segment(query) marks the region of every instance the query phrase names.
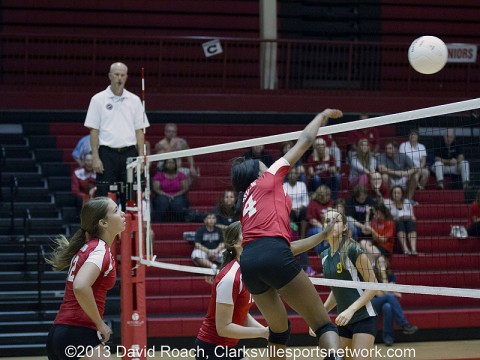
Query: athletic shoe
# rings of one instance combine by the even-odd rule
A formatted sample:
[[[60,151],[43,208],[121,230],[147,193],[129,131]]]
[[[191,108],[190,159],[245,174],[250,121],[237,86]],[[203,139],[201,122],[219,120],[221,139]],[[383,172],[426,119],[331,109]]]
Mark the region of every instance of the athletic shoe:
[[[402,329],[403,334],[410,335],[416,333],[418,331],[418,327],[414,325],[407,323],[407,324],[403,326],[403,331]]]

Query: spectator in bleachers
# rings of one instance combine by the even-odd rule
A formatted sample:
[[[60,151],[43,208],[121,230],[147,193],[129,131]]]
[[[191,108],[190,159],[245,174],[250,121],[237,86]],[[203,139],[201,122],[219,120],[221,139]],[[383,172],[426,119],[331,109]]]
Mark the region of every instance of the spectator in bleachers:
[[[347,223],[352,231],[352,238],[358,242],[362,236],[367,235],[366,220],[367,212],[369,212],[374,203],[373,199],[368,195],[368,191],[364,187],[360,185],[356,185],[353,190],[352,196],[347,199],[345,206],[345,214],[347,218]]]
[[[390,292],[378,291],[376,296],[371,301],[374,308],[378,315],[383,315],[383,328],[382,333],[383,341],[386,346],[392,346],[394,342],[394,331],[393,326],[394,320],[402,329],[403,334],[410,335],[415,333],[418,331],[418,327],[409,323],[406,319],[401,305],[397,299],[401,297],[401,293],[395,292]],[[374,269],[377,280],[380,283],[396,283],[396,276],[391,270],[388,260],[385,257],[381,256],[376,261]]]
[[[318,233],[322,231],[324,216],[327,211],[333,208],[334,203],[331,199],[331,192],[330,188],[324,185],[320,185],[313,194],[310,202],[307,207],[307,220],[310,226],[310,227],[306,235],[311,236]]]
[[[417,129],[411,129],[409,135],[409,141],[404,142],[400,145],[399,150],[399,154],[404,154],[410,158],[413,162],[415,167],[419,169],[419,170],[415,175],[418,189],[421,190],[425,189],[429,179],[430,172],[427,165],[427,154],[426,149],[424,145],[418,142],[419,138],[419,133]]]
[[[470,218],[469,219],[469,223],[467,231],[469,236],[478,237],[480,237],[480,190],[478,191],[477,191],[475,200],[470,204],[469,211]]]
[[[323,229],[323,225],[326,212],[334,207],[334,203],[331,199],[331,192],[330,188],[324,185],[320,185],[313,194],[312,198],[307,208],[307,220],[310,226],[306,236],[311,236],[321,232]],[[319,244],[315,247],[315,251],[319,254],[325,249],[329,246],[327,241],[324,240]]]
[[[305,183],[301,181],[298,181],[298,174],[295,168],[291,168],[287,175],[288,181],[283,184],[284,191],[292,199],[292,208],[290,214],[290,219],[291,223],[295,224],[295,227],[300,229],[298,236],[302,239],[305,238],[307,226],[306,213],[309,202],[307,187]],[[306,251],[300,255],[300,263],[304,271],[309,275],[313,275],[313,271],[310,267],[309,269],[308,254]]]
[[[165,123],[164,133],[165,137],[158,142],[155,146],[155,153],[159,154],[189,149],[189,146],[186,140],[177,136],[177,125],[173,123]],[[188,163],[188,168],[182,167],[182,158],[176,158],[177,163],[177,167],[179,171],[183,172],[192,179],[193,179],[199,176],[199,169],[195,167],[194,158],[191,156],[187,157]],[[164,161],[158,161],[158,169],[161,170],[164,164]]]
[[[83,167],[84,165],[84,160],[86,155],[92,152],[90,141],[90,135],[85,135],[87,136],[82,137],[77,143],[73,151],[72,152],[72,156],[79,166],[79,167]]]
[[[395,221],[396,234],[402,248],[403,253],[407,255],[418,255],[416,245],[417,239],[416,224],[416,220],[411,202],[405,197],[403,188],[399,186],[394,186],[391,190],[391,194],[390,199],[385,199],[385,204],[389,209]]]
[[[82,160],[83,166],[74,170],[71,176],[71,189],[73,194],[77,196],[77,207],[81,207],[84,203],[95,195],[96,188],[95,184],[96,180],[96,174],[93,169],[93,157],[91,153],[87,153]]]
[[[335,162],[334,158],[327,149],[325,140],[321,138],[317,138],[313,146],[313,151],[308,160],[308,174],[310,178],[310,189],[313,191],[323,184],[328,186],[332,191],[331,195],[333,200],[337,199],[340,186],[341,177]]]
[[[387,188],[391,188],[395,186],[399,186],[406,191],[406,198],[414,204],[413,198],[417,185],[416,178],[416,174],[419,170],[414,164],[410,157],[403,154],[398,153],[398,147],[394,142],[390,141],[385,144],[385,152],[380,155],[377,166],[378,170],[382,175],[383,186]]]
[[[144,128],[150,126],[139,97],[124,88],[128,77],[128,68],[124,63],[116,62],[111,65],[109,73],[110,85],[107,89],[93,96],[88,109],[84,125],[90,129],[90,139],[93,158],[93,168],[97,175],[97,187],[96,196],[107,196],[109,189],[109,184],[120,182],[126,183],[126,162],[129,157],[144,156]],[[125,208],[125,197],[121,194],[122,207]]]
[[[443,178],[445,174],[461,175],[462,185],[463,183],[463,189],[467,189],[469,187],[470,175],[469,161],[465,160],[463,147],[457,144],[455,140],[455,129],[450,128],[445,131],[442,139],[435,144],[435,162],[431,169],[435,173],[437,182],[437,187],[443,190],[444,186]]]
[[[271,166],[273,164],[273,160],[271,154],[266,150],[265,150],[263,145],[262,145],[253,146],[252,148],[242,155],[246,159],[251,159],[258,160],[264,163],[267,167],[267,168]]]
[[[346,203],[345,199],[339,198],[334,202],[333,209],[334,210],[341,214],[345,216]],[[352,237],[352,228],[353,224],[347,220],[348,231],[348,235],[351,239]]]
[[[187,195],[190,184],[188,177],[177,169],[177,162],[173,159],[167,159],[164,164],[162,170],[157,172],[153,179],[153,191],[156,195],[153,201],[155,210],[153,218],[156,221],[164,221],[169,218],[171,218],[175,221],[184,221],[186,212],[189,206]]]
[[[205,215],[204,220],[204,224],[196,231],[195,238],[195,247],[191,255],[192,261],[198,266],[209,268],[216,270],[219,264],[221,264],[223,259],[223,252],[225,248],[223,233],[216,225],[216,215],[211,212]]]
[[[351,156],[350,166],[349,183],[351,187],[353,187],[358,184],[367,189],[371,189],[375,196],[382,197],[382,194],[380,190],[382,185],[382,176],[376,171],[377,163],[375,156],[371,153],[369,140],[364,138],[359,140],[356,152]]]
[[[212,210],[216,217],[217,221],[216,226],[223,230],[225,230],[232,223],[239,220],[239,217],[236,213],[236,207],[235,209],[236,200],[234,191],[230,190],[225,190],[223,196],[218,203],[216,207]]]
[[[377,127],[369,127],[367,128],[353,130],[348,133],[347,142],[347,157],[349,161],[357,150],[358,142],[362,139],[367,139],[372,147],[371,151],[374,156],[379,157],[380,151],[379,132]],[[360,114],[360,120],[363,120],[369,118],[368,114]]]
[[[306,210],[309,203],[309,199],[306,184],[301,181],[298,181],[298,174],[295,169],[292,168],[288,174],[288,182],[284,183],[283,185],[285,193],[289,195],[292,201],[292,210],[290,214],[290,220],[296,224],[300,226],[300,238],[305,238],[307,225],[306,218]]]
[[[325,140],[326,146],[330,153],[333,157],[335,160],[335,164],[338,170],[342,169],[341,168],[341,164],[342,160],[341,151],[336,142],[331,134],[325,134],[327,135],[322,135],[319,137]]]
[[[304,182],[306,185],[307,181],[305,170],[305,166],[304,168],[301,158],[298,162],[291,167],[295,169],[296,169],[298,176],[298,180]],[[280,157],[283,157],[293,146],[293,142],[289,141],[282,143],[280,150]],[[285,178],[284,182],[288,181],[288,174]]]
[[[392,255],[394,249],[395,237],[395,223],[389,209],[385,205],[383,202],[377,202],[372,206],[373,218],[371,222],[369,220],[370,213],[367,213],[366,223],[365,227],[366,233],[371,235],[371,240],[363,239],[360,243],[365,252],[369,258],[372,264],[374,264],[378,257],[382,255],[388,257]]]

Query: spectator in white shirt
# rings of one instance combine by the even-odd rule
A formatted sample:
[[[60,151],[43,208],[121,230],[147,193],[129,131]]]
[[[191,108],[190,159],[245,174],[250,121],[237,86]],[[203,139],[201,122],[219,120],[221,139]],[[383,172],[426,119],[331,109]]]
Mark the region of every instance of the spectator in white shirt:
[[[421,190],[425,189],[428,182],[430,173],[426,163],[427,155],[426,149],[424,145],[418,142],[419,136],[419,132],[415,129],[411,129],[409,135],[409,141],[401,143],[399,150],[399,153],[407,155],[413,162],[415,167],[419,169],[419,170],[415,175],[417,182],[417,188]]]
[[[283,184],[285,193],[288,194],[292,201],[292,209],[290,215],[291,224],[296,224],[292,226],[300,229],[298,236],[301,239],[305,238],[307,226],[306,214],[306,210],[309,203],[309,198],[306,184],[303,182],[298,180],[299,175],[296,168],[291,168],[287,176],[289,180]],[[306,252],[300,254],[300,261],[302,268],[306,271],[308,275],[313,275],[314,273],[312,269],[308,265],[308,253]]]

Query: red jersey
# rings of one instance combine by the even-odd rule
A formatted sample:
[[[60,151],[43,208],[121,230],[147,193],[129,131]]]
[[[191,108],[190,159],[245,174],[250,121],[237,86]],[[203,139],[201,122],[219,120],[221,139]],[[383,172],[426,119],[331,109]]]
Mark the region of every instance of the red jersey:
[[[376,127],[372,127],[370,128],[354,130],[353,130],[348,133],[347,141],[349,145],[350,144],[358,145],[358,141],[365,138],[368,139],[368,140],[372,147],[372,151],[376,145],[379,145],[379,132],[377,128]]]
[[[71,179],[71,183],[72,193],[78,196],[89,195],[90,190],[95,187],[96,176],[96,172],[89,172],[83,167],[82,167],[75,170],[72,174]]]
[[[212,288],[212,292],[208,308],[207,314],[198,333],[197,338],[201,340],[212,344],[226,346],[235,346],[239,341],[239,339],[221,337],[216,330],[216,304],[219,303],[234,305],[233,309],[232,322],[241,326],[245,326],[248,313],[250,308],[253,304],[253,300],[242,279],[239,262],[235,259],[226,265],[216,276]]]
[[[92,286],[93,292],[97,307],[101,317],[103,317],[107,291],[114,286],[116,279],[116,268],[114,259],[107,244],[101,239],[94,238],[87,242],[77,253],[72,259],[68,273],[63,303],[61,304],[60,309],[55,319],[54,324],[62,324],[87,327],[88,328],[96,329],[95,325],[87,314],[83,310],[77,301],[73,291],[73,282],[80,268],[87,262],[94,263],[100,270],[100,274]]]
[[[468,225],[469,227],[474,224],[473,217],[475,217],[480,218],[480,208],[478,203],[476,202],[478,201],[475,201],[471,203],[469,207],[469,213],[470,215]]]
[[[380,220],[376,218],[372,220],[371,227],[376,231],[379,236],[384,236],[387,238],[386,242],[382,242],[375,240],[373,240],[374,243],[382,247],[386,250],[391,254],[393,253],[394,244],[395,238],[395,222],[390,220]]]
[[[290,242],[290,214],[292,206],[292,202],[290,198],[286,193],[283,186],[283,180],[290,169],[290,165],[286,159],[281,157],[265,172],[261,178],[252,182],[245,192],[243,199],[242,212],[240,217],[242,228],[243,240],[242,245],[262,237],[281,237]]]
[[[307,221],[310,221],[311,219],[315,219],[322,223],[323,223],[326,212],[334,207],[334,203],[331,199],[325,204],[319,203],[318,201],[314,200],[312,201],[311,201],[307,207],[306,213],[306,217]]]

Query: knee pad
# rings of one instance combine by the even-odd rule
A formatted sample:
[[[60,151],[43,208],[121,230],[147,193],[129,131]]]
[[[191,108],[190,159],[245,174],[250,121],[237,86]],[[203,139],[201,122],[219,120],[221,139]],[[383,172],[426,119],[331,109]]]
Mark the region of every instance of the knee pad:
[[[287,344],[289,339],[291,330],[290,321],[288,321],[288,327],[286,331],[281,333],[275,333],[270,330],[272,329],[269,329],[269,336],[268,341],[272,343],[283,345]]]
[[[328,322],[328,323],[316,330],[315,333],[318,341],[322,335],[327,332],[332,331],[333,331],[338,334],[338,330],[337,326],[330,322]]]

